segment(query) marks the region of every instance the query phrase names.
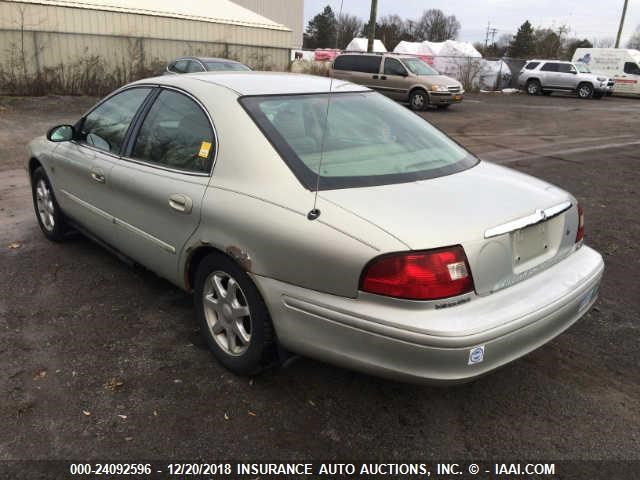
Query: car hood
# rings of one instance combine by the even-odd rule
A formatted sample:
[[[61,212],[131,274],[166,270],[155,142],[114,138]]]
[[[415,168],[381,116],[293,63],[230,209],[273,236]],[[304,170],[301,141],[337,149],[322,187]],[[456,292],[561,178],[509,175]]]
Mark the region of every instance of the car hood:
[[[536,209],[545,209],[573,199],[568,193],[541,180],[482,160],[476,166],[462,172],[437,178],[408,183],[371,187],[325,191],[321,192],[321,197],[376,225],[414,249],[426,249],[484,240],[485,230],[534,213]]]
[[[421,78],[427,79],[430,84],[443,85],[448,87],[451,86],[456,86],[461,87],[461,83],[456,80],[444,75],[427,75],[419,77]]]

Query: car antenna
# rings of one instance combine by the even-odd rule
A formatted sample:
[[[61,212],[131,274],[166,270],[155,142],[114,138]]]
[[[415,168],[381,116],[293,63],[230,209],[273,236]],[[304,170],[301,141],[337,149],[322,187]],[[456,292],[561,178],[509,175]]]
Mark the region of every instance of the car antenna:
[[[333,76],[330,76],[330,81],[329,92],[327,100],[327,106],[325,114],[324,124],[321,142],[320,158],[316,174],[316,184],[315,188],[313,208],[308,212],[307,216],[308,220],[312,221],[316,219],[320,216],[321,212],[317,207],[318,192],[320,184],[321,170],[324,154],[325,140],[326,140],[328,125],[328,119],[333,88]],[[338,49],[339,32],[336,30],[335,50]],[[341,0],[338,18],[340,18],[342,14],[344,0]]]

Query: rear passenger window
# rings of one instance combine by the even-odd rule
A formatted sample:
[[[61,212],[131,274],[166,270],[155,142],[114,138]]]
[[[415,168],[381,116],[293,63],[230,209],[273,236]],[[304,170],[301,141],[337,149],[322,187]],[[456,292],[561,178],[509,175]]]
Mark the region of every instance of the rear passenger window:
[[[542,71],[557,72],[558,70],[558,65],[557,63],[547,62],[542,66],[540,70]]]
[[[532,70],[536,68],[540,63],[541,62],[530,62],[525,65],[525,69],[530,70]]]
[[[381,58],[380,56],[364,55],[343,55],[336,58],[333,68],[337,70],[355,71],[365,73],[379,73]]]
[[[624,65],[624,73],[635,75],[640,75],[640,68],[637,63],[630,62],[626,62]]]
[[[361,72],[368,73],[379,73],[380,66],[381,62],[381,57],[368,55],[364,55],[362,56],[356,57],[356,70]]]
[[[353,70],[353,60],[354,56],[343,55],[337,57],[334,62],[333,68],[336,70]]]
[[[140,129],[132,154],[133,158],[167,167],[197,172],[209,172],[215,148],[213,133],[207,116],[198,104],[188,97],[180,93],[168,90],[163,90],[158,97],[149,111]]]
[[[561,63],[562,64],[557,64],[558,70],[558,72],[563,73],[576,73],[576,71],[575,67],[571,64],[567,64]]]

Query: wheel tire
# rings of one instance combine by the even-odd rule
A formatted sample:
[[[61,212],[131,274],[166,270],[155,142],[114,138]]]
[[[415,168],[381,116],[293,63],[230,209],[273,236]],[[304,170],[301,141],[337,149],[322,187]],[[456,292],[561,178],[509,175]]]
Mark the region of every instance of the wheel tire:
[[[527,81],[526,87],[527,93],[531,95],[540,95],[542,91],[541,85],[539,81],[535,79],[534,79]]]
[[[450,104],[440,104],[442,105],[437,105],[437,109],[440,110],[447,110],[450,106]]]
[[[43,167],[40,166],[36,168],[31,176],[32,197],[35,212],[38,223],[42,232],[48,240],[56,242],[62,241],[66,238],[66,234],[69,229],[64,216],[57,202],[49,180]]]
[[[420,111],[424,110],[427,106],[429,102],[428,98],[428,94],[424,90],[420,89],[415,89],[417,90],[412,91],[410,95],[409,100],[410,108],[415,111]]]
[[[577,94],[578,92],[578,97],[582,99],[589,99],[593,97],[594,93],[594,89],[592,85],[588,83],[583,83],[578,86]]]
[[[202,260],[196,269],[194,297],[199,326],[208,346],[218,361],[229,370],[238,375],[253,375],[258,373],[266,366],[274,360],[276,353],[273,328],[268,310],[259,292],[247,274],[230,258],[220,253],[211,253]]]

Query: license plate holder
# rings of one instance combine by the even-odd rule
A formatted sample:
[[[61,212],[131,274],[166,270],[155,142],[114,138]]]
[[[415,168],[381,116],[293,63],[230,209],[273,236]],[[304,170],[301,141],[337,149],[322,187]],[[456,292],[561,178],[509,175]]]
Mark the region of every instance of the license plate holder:
[[[525,263],[545,253],[548,249],[547,226],[545,221],[537,224],[523,228],[514,232],[512,236],[513,262],[516,267]]]

